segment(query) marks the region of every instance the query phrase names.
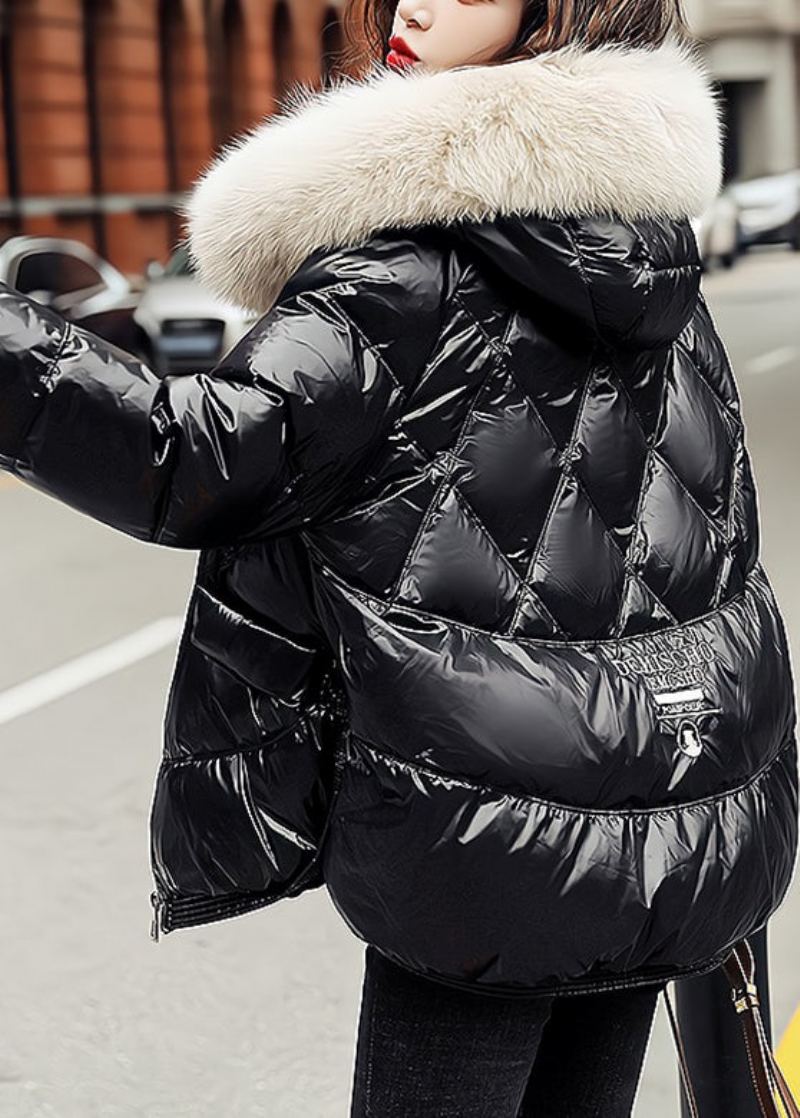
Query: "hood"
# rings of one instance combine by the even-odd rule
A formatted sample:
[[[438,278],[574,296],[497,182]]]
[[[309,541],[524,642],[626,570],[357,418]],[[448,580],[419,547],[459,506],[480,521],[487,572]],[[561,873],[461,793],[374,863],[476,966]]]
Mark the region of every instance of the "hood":
[[[476,65],[429,73],[417,67],[397,72],[376,61],[365,78],[340,77],[321,91],[296,83],[285,98],[283,110],[230,141],[203,172],[182,206],[190,255],[203,284],[221,297],[263,314],[304,259],[319,248],[360,247],[382,229],[494,223],[472,240],[525,284],[534,276],[520,263],[533,244],[531,217],[554,221],[579,215],[606,215],[614,219],[605,236],[622,237],[618,258],[632,238],[622,223],[656,219],[685,219],[703,211],[719,192],[722,172],[720,111],[711,80],[695,47],[673,39],[654,49],[607,45],[590,51],[574,46],[493,67]]]
[[[529,310],[532,304],[545,307],[553,329],[573,335],[578,325],[581,335],[598,336],[609,344],[636,349],[660,347],[677,337],[693,315],[700,287],[702,264],[695,235],[690,220],[660,217],[622,220],[614,217],[569,217],[555,221],[534,217],[512,215],[477,224],[465,223],[456,229],[457,236],[498,273],[496,281],[510,299]]]

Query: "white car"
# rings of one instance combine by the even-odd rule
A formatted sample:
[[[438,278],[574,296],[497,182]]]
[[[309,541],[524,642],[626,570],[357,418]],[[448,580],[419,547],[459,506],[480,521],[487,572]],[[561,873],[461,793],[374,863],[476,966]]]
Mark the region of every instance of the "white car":
[[[217,298],[203,287],[192,271],[187,249],[180,244],[163,268],[154,261],[146,270],[147,283],[134,314],[134,320],[138,328],[136,352],[160,375],[210,371],[258,318],[258,316]]]
[[[0,243],[0,280],[145,361],[158,376],[211,370],[259,316],[223,302],[207,292],[193,275],[185,247],[178,247],[165,267],[152,261],[143,288],[139,277],[127,277],[83,242],[65,238],[19,235]]]
[[[795,251],[800,251],[800,169],[787,172],[734,183],[727,188],[739,207],[743,249],[755,244],[786,244]]]
[[[710,270],[719,264],[729,269],[733,266],[741,250],[741,234],[739,208],[735,199],[726,188],[714,200],[704,213],[691,220],[704,268]]]

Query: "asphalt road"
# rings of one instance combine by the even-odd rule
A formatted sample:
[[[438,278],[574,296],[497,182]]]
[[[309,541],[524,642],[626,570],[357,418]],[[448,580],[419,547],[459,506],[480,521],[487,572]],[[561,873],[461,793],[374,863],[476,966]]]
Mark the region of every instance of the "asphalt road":
[[[0,474],[2,633],[0,644],[0,887],[4,901],[0,923],[0,1117],[17,1118],[345,1118],[348,1108],[364,949],[345,927],[321,889],[247,917],[151,940],[147,822],[160,748],[161,721],[196,554],[148,546],[107,528]],[[778,250],[757,254],[703,282],[736,370],[760,496],[762,555],[787,617],[795,661],[800,668],[800,584],[795,573],[800,544],[797,413],[800,402],[800,257]],[[800,882],[796,882],[770,926],[774,1036],[779,1039],[800,1005]],[[659,1003],[637,1104],[637,1118],[665,1118],[678,1114],[676,1066],[665,1011]]]

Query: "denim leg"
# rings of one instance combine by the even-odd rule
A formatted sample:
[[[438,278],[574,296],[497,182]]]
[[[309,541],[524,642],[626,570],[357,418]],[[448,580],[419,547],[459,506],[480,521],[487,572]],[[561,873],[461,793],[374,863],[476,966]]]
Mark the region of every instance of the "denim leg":
[[[407,971],[367,945],[358,1031],[350,1118],[516,1118],[544,1025],[548,1018],[552,998],[504,998],[453,988]]]
[[[556,997],[551,1008],[551,1015],[541,1039],[518,1118],[627,1118],[631,1115],[661,987],[652,985],[598,993]]]

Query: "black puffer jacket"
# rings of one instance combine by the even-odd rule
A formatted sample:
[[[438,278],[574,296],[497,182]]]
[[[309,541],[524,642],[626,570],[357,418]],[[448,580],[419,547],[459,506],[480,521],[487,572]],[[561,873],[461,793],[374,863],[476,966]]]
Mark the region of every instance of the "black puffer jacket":
[[[151,818],[157,933],[237,915],[322,884],[354,933],[408,967],[447,982],[504,993],[564,992],[646,982],[706,971],[775,910],[790,884],[797,844],[795,709],[786,634],[760,555],[756,496],[734,376],[700,290],[700,265],[688,215],[700,211],[719,187],[719,124],[704,69],[685,47],[561,51],[528,62],[431,74],[377,70],[365,81],[304,98],[227,150],[199,182],[187,206],[193,255],[207,284],[263,314],[212,374],[158,379],[137,361],[6,288],[0,295],[0,464],[34,485],[138,539],[200,551],[170,695]]]

